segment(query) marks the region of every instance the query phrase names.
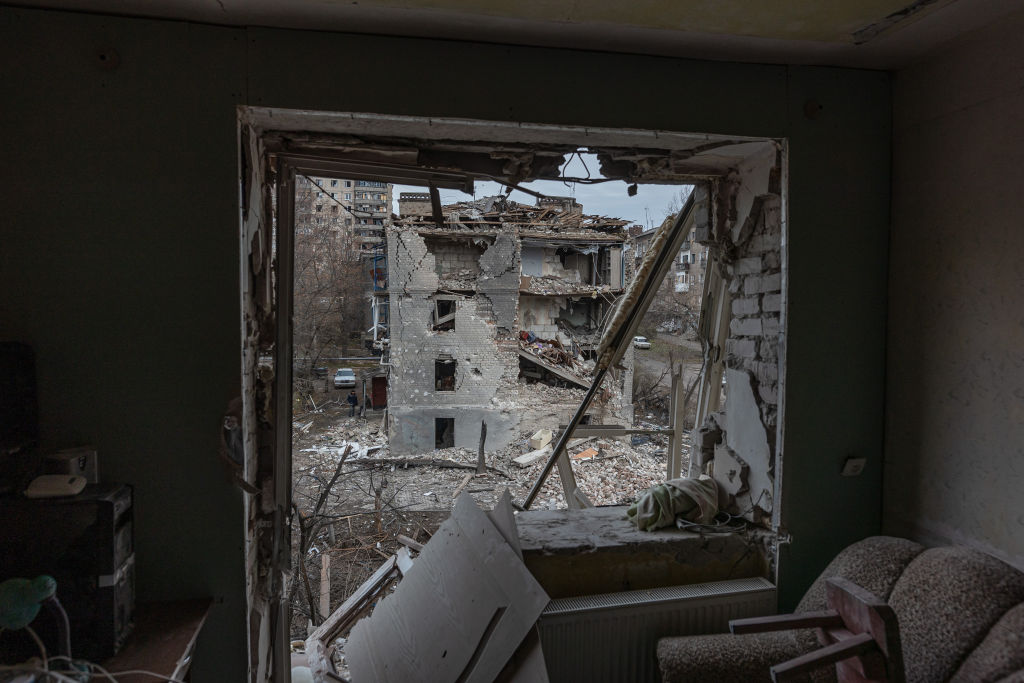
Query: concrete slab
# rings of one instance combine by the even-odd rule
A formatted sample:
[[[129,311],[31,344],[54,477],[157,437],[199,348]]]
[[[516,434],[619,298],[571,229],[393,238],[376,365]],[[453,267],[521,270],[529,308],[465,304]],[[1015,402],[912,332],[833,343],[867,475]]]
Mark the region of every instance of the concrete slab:
[[[768,577],[768,562],[760,547],[737,535],[707,537],[673,528],[650,532],[638,531],[626,517],[626,506],[571,510],[534,510],[517,513],[516,518],[526,566],[551,597],[556,598],[759,576]]]

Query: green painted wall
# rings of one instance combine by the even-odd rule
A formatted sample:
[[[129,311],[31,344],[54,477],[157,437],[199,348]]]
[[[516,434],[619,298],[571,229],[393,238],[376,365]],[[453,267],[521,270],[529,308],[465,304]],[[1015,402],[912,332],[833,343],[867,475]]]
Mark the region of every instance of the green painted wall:
[[[38,356],[42,426],[48,446],[88,440],[100,449],[102,476],[137,485],[138,592],[143,600],[209,594],[220,599],[199,645],[195,681],[240,681],[245,667],[241,497],[225,480],[216,453],[220,415],[238,389],[239,335],[235,105],[240,104],[789,137],[791,144],[790,311],[784,515],[795,539],[784,555],[783,608],[790,607],[832,554],[849,542],[878,531],[889,184],[889,77],[877,72],[737,64],[324,33],[229,28],[7,8],[0,10],[0,264],[0,337],[33,343]],[[871,458],[862,478],[840,479],[837,468],[851,452]],[[343,79],[331,67],[371,60],[374,78]],[[123,62],[114,72],[98,69],[93,54],[101,46],[114,46]],[[824,114],[813,122],[802,115],[806,98],[821,101]]]

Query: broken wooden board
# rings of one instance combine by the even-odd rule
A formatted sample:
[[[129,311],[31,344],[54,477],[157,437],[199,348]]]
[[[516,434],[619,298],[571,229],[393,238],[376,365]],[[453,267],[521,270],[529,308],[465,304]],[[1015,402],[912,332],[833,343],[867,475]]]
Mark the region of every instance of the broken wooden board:
[[[422,550],[424,546],[418,542],[413,539],[401,534],[399,534],[396,538],[397,541],[412,550],[418,552]]]
[[[492,681],[499,675],[533,627],[549,598],[489,516],[477,507],[471,496],[458,497],[452,515],[425,546],[409,573],[392,594],[381,601],[371,616],[355,625],[346,646],[346,656],[354,681],[400,681],[422,680],[424,671],[429,671],[431,680],[460,681]]]
[[[375,598],[389,583],[400,575],[401,571],[397,557],[393,555],[308,637],[305,646],[310,668],[315,680],[320,681],[328,680],[333,670],[333,666],[330,661],[330,644],[338,637],[344,635],[353,622],[369,608]]]
[[[519,467],[524,468],[546,459],[552,453],[550,444],[539,449],[534,450],[520,456],[513,458],[512,462]]]

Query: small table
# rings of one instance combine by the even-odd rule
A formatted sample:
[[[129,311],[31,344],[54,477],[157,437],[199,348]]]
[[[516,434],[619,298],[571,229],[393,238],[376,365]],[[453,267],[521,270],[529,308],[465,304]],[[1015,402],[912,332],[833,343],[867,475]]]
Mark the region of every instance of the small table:
[[[212,604],[211,597],[179,601],[142,602],[136,606],[135,628],[120,651],[101,665],[112,673],[131,670],[145,670],[178,680],[184,680],[188,673],[196,640]],[[140,674],[118,676],[119,683],[153,683],[153,677]]]

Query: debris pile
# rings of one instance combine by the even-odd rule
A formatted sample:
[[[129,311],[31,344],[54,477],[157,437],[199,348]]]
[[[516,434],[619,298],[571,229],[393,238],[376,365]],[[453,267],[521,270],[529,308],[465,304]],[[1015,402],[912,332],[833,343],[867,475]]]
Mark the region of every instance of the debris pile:
[[[439,276],[439,291],[445,291],[451,293],[470,291],[475,290],[477,281],[479,274],[467,269],[460,269],[460,270],[441,273]]]
[[[583,359],[580,347],[567,337],[565,343],[560,339],[543,339],[528,331],[520,331],[519,340],[520,356],[526,360],[535,363],[537,368],[521,368],[521,375],[528,380],[553,380],[557,383],[562,379],[579,386],[588,387],[592,377],[595,364],[593,360]]]
[[[541,236],[571,232],[623,233],[629,221],[597,215],[583,215],[580,205],[570,198],[562,198],[557,202],[541,202],[540,206],[519,203],[502,196],[492,196],[479,199],[459,202],[442,206],[442,218],[447,227],[462,230],[476,230],[500,227],[513,224]],[[394,223],[409,226],[437,226],[434,216],[424,213],[403,216]]]
[[[559,339],[543,339],[538,337],[531,332],[525,330],[520,332],[520,348],[550,363],[565,366],[570,369],[574,369],[581,364],[577,362],[578,349],[574,350],[571,344],[568,349]]]
[[[585,296],[595,297],[602,296],[611,301],[613,289],[607,284],[591,284],[567,280],[556,275],[538,275],[528,276],[524,275],[520,279],[520,293],[540,295]]]
[[[590,437],[570,440],[567,450],[578,485],[594,505],[627,505],[635,501],[638,495],[651,486],[664,481],[666,474],[667,437],[655,436],[639,440],[635,447],[627,439]],[[538,477],[551,453],[551,443],[540,450],[541,455],[532,459],[523,457],[537,451],[530,446],[528,436],[524,435],[524,439],[494,456],[495,464],[504,464],[506,457],[509,464],[507,471],[517,480],[509,487],[516,500],[523,500]],[[560,509],[566,506],[564,495],[557,471],[553,470],[544,483],[533,507],[537,509]]]

